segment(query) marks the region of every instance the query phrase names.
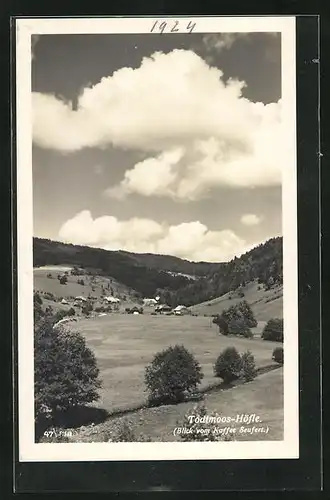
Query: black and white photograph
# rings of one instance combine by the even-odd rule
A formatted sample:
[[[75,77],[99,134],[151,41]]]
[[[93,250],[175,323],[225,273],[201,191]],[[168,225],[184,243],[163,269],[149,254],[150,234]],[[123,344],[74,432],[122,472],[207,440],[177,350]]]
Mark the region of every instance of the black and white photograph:
[[[295,23],[292,17],[212,18],[21,19],[17,23],[17,181],[19,409],[20,455],[24,460],[120,460],[297,458],[299,454],[296,183],[295,88]]]

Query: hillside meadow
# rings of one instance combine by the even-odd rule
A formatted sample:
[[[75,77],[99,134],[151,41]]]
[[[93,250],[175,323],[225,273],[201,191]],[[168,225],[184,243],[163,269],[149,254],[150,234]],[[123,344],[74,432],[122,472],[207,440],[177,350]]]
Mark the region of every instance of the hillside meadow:
[[[237,292],[230,292],[225,294],[220,297],[202,303],[191,307],[192,312],[202,315],[220,314],[226,309],[237,304],[242,300],[246,300],[251,307],[256,318],[260,322],[265,322],[272,318],[283,318],[283,286],[279,285],[267,290],[262,286],[257,283],[257,281],[252,281],[241,288],[245,296],[239,296]]]
[[[213,365],[221,350],[229,346],[235,346],[240,353],[249,349],[255,357],[257,367],[273,364],[271,358],[274,347],[274,343],[261,340],[260,338],[249,339],[234,337],[226,337],[219,335],[217,326],[213,325],[210,318],[189,316],[165,316],[113,314],[106,316],[80,319],[69,327],[83,334],[89,346],[95,353],[103,382],[103,386],[100,392],[100,399],[96,404],[110,412],[131,407],[143,403],[146,398],[144,379],[145,368],[157,352],[171,345],[182,344],[195,355],[202,366],[204,377],[201,387],[219,383],[219,379],[213,375]]]

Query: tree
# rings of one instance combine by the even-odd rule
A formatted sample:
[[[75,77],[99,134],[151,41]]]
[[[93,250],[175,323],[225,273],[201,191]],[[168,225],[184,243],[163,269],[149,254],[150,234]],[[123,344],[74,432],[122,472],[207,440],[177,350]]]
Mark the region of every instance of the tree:
[[[34,345],[34,356],[35,378],[34,384],[35,396],[35,415],[37,421],[44,416],[47,411],[53,417],[57,411],[63,411],[95,401],[99,398],[98,389],[102,386],[99,377],[99,372],[94,354],[86,345],[84,337],[80,333],[67,331],[59,327],[54,327],[54,319],[47,318],[35,328]]]
[[[241,358],[238,352],[235,347],[228,347],[221,352],[215,363],[214,368],[214,372],[217,377],[221,377],[225,383],[229,383],[239,378],[241,370],[242,363],[241,362]]]
[[[64,275],[60,277],[59,280],[60,284],[62,285],[66,285],[68,280],[67,276],[65,275]]]
[[[55,312],[55,313],[52,317],[53,322],[54,324],[61,320],[67,316],[68,316],[68,310],[64,309],[60,309]]]
[[[262,335],[261,337],[265,340],[280,342],[283,342],[283,319],[275,318],[273,318],[268,321],[263,330]]]
[[[74,316],[76,313],[75,309],[72,307],[67,311],[67,316]]]
[[[238,311],[242,314],[245,323],[249,328],[253,328],[257,326],[257,321],[250,306],[247,301],[244,300],[239,303],[237,307]]]
[[[156,354],[151,364],[146,367],[145,376],[146,387],[149,392],[149,399],[150,403],[175,403],[183,400],[185,393],[193,391],[202,380],[203,376],[200,364],[188,350],[183,345],[174,345]]]
[[[256,370],[255,359],[252,353],[249,350],[242,354],[241,359],[241,370],[242,376],[245,380],[246,381],[251,381],[255,378],[256,374]]]
[[[257,322],[255,318],[252,310],[248,303],[244,300],[239,303],[240,304],[230,306],[229,308],[223,311],[221,315],[217,315],[212,321],[219,326],[219,331],[224,335],[232,334],[237,335],[242,335],[247,338],[251,338],[253,336],[250,328],[257,326]]]
[[[40,307],[43,303],[43,302],[40,296],[39,292],[34,292],[33,298],[34,300],[34,305],[40,305]]]
[[[273,351],[272,356],[272,360],[280,364],[284,364],[284,351],[282,347],[276,347]]]
[[[93,309],[93,306],[91,302],[87,302],[83,305],[82,310],[82,314],[86,315],[87,317]]]
[[[34,308],[34,322],[36,323],[44,316],[44,312],[42,308],[43,301],[42,300],[38,292],[34,292],[33,298]]]
[[[224,335],[228,335],[229,331],[228,329],[228,325],[227,321],[222,317],[224,316],[217,315],[217,316],[213,318],[212,322],[217,325],[219,326],[219,332],[223,334]]]
[[[247,338],[250,338],[252,334],[251,330],[250,330],[246,324],[244,319],[242,318],[238,318],[240,319],[232,319],[229,323],[228,327],[229,333],[233,334],[234,335],[241,335]]]

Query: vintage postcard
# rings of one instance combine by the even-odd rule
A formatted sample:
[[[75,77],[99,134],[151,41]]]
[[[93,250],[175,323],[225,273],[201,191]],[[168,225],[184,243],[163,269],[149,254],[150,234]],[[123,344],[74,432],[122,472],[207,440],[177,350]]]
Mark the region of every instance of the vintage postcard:
[[[296,158],[295,17],[257,17],[127,18],[22,18],[16,20],[16,48],[18,340],[19,461],[163,460],[299,458]]]

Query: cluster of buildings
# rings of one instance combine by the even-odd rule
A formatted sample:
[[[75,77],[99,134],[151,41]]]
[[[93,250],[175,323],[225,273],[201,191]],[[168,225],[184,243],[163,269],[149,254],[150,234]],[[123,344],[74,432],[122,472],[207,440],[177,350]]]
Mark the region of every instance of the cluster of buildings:
[[[83,296],[78,296],[76,297],[75,297],[73,305],[76,306],[80,306],[88,302],[88,298],[87,298]],[[118,304],[122,301],[118,298],[116,298],[112,296],[108,296],[102,298],[105,303],[110,304]],[[62,304],[68,304],[68,303],[64,298],[62,301]]]
[[[156,302],[149,302],[147,301],[151,301],[156,299],[144,299],[144,305],[151,305],[155,306],[154,312],[162,314],[171,314],[180,315],[191,314],[191,313],[190,309],[183,305],[178,305],[177,307],[173,308],[166,304],[161,304],[156,300]]]
[[[177,307],[173,308],[166,304],[161,304],[159,295],[155,298],[147,298],[143,299],[143,307],[154,307],[154,312],[161,314],[167,314],[182,315],[191,314],[191,310],[187,307],[183,305],[178,305]],[[110,304],[118,304],[122,301],[120,299],[112,296],[107,296],[102,298],[105,303]],[[73,305],[76,306],[81,306],[88,302],[88,298],[82,296],[75,297]],[[130,312],[138,314],[141,313],[141,308],[136,307],[130,310]],[[61,304],[69,304],[64,298]]]

